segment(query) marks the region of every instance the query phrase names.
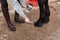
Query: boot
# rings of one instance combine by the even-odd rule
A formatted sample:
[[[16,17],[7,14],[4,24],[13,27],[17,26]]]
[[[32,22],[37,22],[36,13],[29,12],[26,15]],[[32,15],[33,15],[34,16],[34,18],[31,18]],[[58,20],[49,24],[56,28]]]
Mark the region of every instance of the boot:
[[[38,16],[40,16],[37,22],[35,22],[34,26],[38,27],[42,27],[43,25],[43,20],[45,16],[44,7],[44,2],[42,2],[39,0],[38,1],[40,11],[40,15]]]
[[[15,10],[15,14],[14,21],[20,23],[24,23],[26,21],[19,19],[19,15]]]
[[[42,20],[37,20],[39,21],[35,22],[34,26],[37,27],[42,27],[43,25],[43,24]]]
[[[16,31],[16,30],[15,26],[11,23],[9,15],[8,9],[2,7],[3,14],[6,20],[8,27],[11,31]]]
[[[50,12],[48,2],[48,0],[46,0],[45,3],[45,17],[43,21],[44,23],[48,23],[50,19],[49,16],[50,16]]]

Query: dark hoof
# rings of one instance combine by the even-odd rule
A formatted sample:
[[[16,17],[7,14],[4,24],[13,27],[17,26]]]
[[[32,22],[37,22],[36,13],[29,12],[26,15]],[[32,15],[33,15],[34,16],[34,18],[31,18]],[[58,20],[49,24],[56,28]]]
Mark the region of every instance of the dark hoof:
[[[35,22],[34,26],[38,27],[42,27],[43,26],[43,22],[41,21],[37,21],[39,22]]]
[[[8,28],[12,31],[16,31],[16,29],[13,24],[9,23],[8,26]]]

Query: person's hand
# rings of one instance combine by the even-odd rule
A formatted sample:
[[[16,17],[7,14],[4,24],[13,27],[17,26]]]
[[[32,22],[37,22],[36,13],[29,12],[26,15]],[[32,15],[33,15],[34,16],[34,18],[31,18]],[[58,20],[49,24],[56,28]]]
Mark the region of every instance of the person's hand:
[[[33,22],[28,19],[27,17],[25,20],[26,24],[27,23],[33,24]]]

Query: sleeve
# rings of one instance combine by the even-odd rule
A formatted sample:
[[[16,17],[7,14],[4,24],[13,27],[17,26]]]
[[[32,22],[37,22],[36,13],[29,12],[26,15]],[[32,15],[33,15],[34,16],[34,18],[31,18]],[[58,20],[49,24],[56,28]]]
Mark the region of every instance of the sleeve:
[[[25,18],[26,16],[23,11],[22,7],[21,6],[17,0],[11,0],[12,6],[17,13],[22,17]]]

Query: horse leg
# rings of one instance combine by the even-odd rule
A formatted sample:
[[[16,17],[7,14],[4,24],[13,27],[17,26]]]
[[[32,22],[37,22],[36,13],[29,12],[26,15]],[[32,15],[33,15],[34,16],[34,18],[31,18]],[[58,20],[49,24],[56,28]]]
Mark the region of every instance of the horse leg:
[[[11,31],[16,31],[16,29],[12,23],[11,23],[9,15],[8,8],[7,0],[1,0],[2,6],[1,4],[2,8],[2,11],[7,23],[8,27]]]

